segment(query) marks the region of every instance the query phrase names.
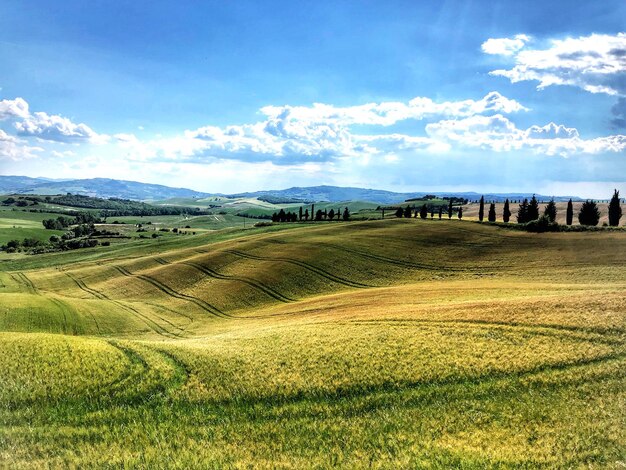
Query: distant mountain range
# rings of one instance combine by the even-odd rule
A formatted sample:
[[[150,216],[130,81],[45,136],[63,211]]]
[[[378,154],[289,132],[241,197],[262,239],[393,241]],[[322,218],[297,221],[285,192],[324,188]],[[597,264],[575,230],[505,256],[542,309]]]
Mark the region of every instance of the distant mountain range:
[[[18,193],[25,194],[39,194],[43,195],[64,194],[68,193],[107,198],[113,197],[136,200],[157,200],[173,198],[201,198],[209,196],[209,194],[183,188],[174,188],[161,185],[103,178],[62,180],[55,180],[43,178],[33,178],[21,176],[0,176],[0,194]]]
[[[474,192],[396,192],[381,190],[347,187],[327,186],[297,187],[281,190],[271,190],[230,194],[200,192],[184,188],[174,188],[161,185],[103,178],[62,180],[56,180],[44,178],[33,178],[22,176],[0,176],[0,194],[9,194],[13,193],[50,195],[71,193],[106,198],[113,197],[144,201],[163,200],[173,198],[203,198],[211,196],[222,196],[236,198],[253,198],[262,196],[297,201],[339,202],[344,201],[366,201],[382,204],[397,204],[413,198],[419,198],[429,194],[441,196],[451,196],[473,200],[478,200],[482,194]],[[484,195],[487,201],[502,201],[507,198],[515,200],[533,196],[527,193],[498,193]],[[568,200],[570,196],[555,197],[556,201]],[[536,195],[540,200],[548,200],[550,196]],[[575,200],[581,200],[577,197],[571,198]]]

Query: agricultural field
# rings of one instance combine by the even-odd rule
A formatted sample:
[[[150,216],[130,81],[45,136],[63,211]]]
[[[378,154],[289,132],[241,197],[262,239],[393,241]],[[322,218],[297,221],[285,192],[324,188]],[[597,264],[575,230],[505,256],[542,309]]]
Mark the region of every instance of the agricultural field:
[[[626,459],[626,231],[531,234],[468,221],[389,219],[383,220],[225,228],[154,240],[133,239],[109,246],[32,256],[4,255],[0,263],[0,466],[15,468],[79,467],[202,468],[621,468]]]

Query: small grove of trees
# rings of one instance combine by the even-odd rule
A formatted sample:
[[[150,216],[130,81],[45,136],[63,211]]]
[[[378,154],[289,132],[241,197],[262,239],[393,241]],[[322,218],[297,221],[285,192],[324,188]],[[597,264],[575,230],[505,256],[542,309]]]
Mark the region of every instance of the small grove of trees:
[[[69,217],[61,216],[54,219],[46,219],[42,221],[44,228],[52,230],[62,230],[72,225],[83,224],[88,224],[101,223],[100,219],[92,214],[87,212],[77,213],[74,217]]]
[[[578,215],[578,220],[581,225],[593,226],[597,226],[599,222],[600,217],[600,213],[596,203],[590,200],[586,200],[582,205]]]
[[[539,219],[539,207],[538,202],[534,194],[530,202],[526,199],[519,205],[517,217],[517,223],[527,223],[531,221]]]
[[[20,241],[16,239],[8,241],[5,245],[0,246],[0,250],[8,253],[25,252],[32,254],[36,254],[54,251],[74,250],[74,249],[94,247],[98,245],[99,241],[89,236],[98,232],[93,230],[93,226],[84,225],[80,225],[60,236],[52,235],[47,242],[33,238],[26,238]]]

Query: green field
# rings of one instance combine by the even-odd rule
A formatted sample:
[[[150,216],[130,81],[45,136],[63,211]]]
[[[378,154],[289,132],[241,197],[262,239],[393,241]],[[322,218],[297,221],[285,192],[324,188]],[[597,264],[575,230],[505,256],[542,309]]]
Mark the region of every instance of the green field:
[[[12,468],[80,467],[187,468],[619,468],[626,462],[626,231],[532,234],[464,221],[399,219],[311,224],[286,224],[242,230],[238,224],[209,227],[203,216],[185,221],[155,220],[153,224],[198,226],[198,234],[146,240],[134,238],[105,247],[31,256],[3,255],[0,266],[0,466]]]

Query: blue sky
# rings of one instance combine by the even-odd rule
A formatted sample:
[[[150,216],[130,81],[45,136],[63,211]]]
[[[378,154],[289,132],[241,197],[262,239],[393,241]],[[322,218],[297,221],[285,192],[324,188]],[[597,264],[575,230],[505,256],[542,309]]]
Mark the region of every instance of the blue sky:
[[[2,2],[0,14],[0,173],[63,178],[102,176],[224,192],[322,184],[351,185],[397,190],[428,190],[523,191],[607,198],[615,187],[626,193],[626,2],[609,0],[600,2],[544,1],[306,2],[110,2]]]

